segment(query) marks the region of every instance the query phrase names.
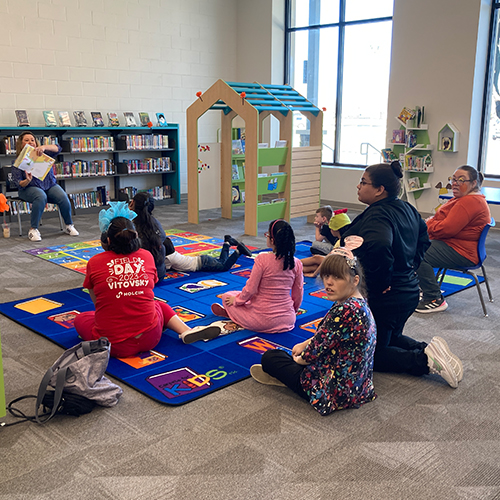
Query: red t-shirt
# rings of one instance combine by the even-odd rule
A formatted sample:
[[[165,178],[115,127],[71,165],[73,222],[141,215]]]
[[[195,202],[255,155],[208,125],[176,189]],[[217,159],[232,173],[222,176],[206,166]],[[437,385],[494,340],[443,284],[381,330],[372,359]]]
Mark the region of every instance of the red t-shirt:
[[[123,341],[149,330],[156,324],[157,320],[154,304],[154,296],[153,287],[158,280],[154,260],[151,253],[143,249],[127,255],[117,254],[111,251],[106,251],[91,258],[87,265],[87,271],[83,286],[88,289],[92,289],[96,297],[95,310],[95,323],[93,330],[96,335],[107,337],[111,343]]]

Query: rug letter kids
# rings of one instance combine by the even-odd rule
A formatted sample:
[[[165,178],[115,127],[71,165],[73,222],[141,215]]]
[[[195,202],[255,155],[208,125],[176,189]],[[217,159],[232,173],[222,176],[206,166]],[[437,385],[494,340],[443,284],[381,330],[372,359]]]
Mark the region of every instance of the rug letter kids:
[[[217,324],[222,330],[221,336],[209,341],[200,341],[187,345],[181,342],[175,333],[167,329],[155,349],[130,358],[110,358],[107,373],[155,400],[166,405],[180,405],[194,400],[249,377],[249,369],[252,364],[260,363],[261,356],[267,349],[280,349],[290,352],[294,345],[312,336],[317,326],[331,306],[331,302],[325,299],[325,294],[320,281],[313,278],[304,278],[304,298],[298,314],[295,328],[290,332],[279,334],[266,334],[247,330],[227,319],[214,316],[210,308],[213,302],[221,303],[219,295],[232,290],[241,290],[244,286],[254,262],[252,258],[240,256],[234,268],[224,273],[191,273],[167,272],[167,278],[155,288],[155,299],[167,302],[189,326]],[[82,287],[18,301],[0,304],[1,313],[66,349],[80,342],[73,325],[74,318],[82,312],[94,309],[90,296]],[[199,249],[199,241],[205,242],[204,251],[210,251],[205,245],[213,245],[217,255],[223,241],[188,233],[169,233],[176,246],[189,251],[190,244]],[[58,264],[82,272],[86,261],[79,252],[93,247],[81,243],[71,256],[78,260],[78,265],[67,266],[68,262],[61,261],[61,253],[66,253],[68,249],[41,249],[29,253],[44,258],[50,254],[57,255]],[[310,256],[310,242],[297,243],[296,257],[301,258]],[[464,275],[454,275],[450,270],[450,279],[454,282],[453,286],[463,290]],[[84,254],[92,256],[97,252],[95,248]]]

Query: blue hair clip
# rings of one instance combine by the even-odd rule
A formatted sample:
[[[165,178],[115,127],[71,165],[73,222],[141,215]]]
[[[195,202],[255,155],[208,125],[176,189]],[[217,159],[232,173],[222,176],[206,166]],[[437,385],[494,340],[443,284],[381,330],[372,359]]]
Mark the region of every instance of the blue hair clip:
[[[132,220],[138,215],[136,213],[129,209],[127,202],[123,201],[119,201],[117,202],[109,202],[110,208],[101,210],[99,214],[99,225],[101,232],[106,232],[111,224],[112,220],[118,217],[123,217]]]

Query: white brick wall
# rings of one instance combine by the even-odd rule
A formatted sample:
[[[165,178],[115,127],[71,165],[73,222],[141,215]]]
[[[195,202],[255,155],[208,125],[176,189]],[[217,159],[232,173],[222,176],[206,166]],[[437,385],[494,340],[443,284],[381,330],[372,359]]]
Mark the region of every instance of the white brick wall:
[[[181,174],[182,191],[186,192],[185,109],[196,99],[195,92],[205,90],[218,79],[237,80],[237,35],[236,31],[238,0],[0,0],[0,15],[2,27],[0,38],[0,126],[16,126],[15,109],[27,109],[32,125],[44,125],[42,110],[66,111],[82,110],[87,111],[100,111],[105,115],[109,111],[149,112],[151,116],[163,111],[168,121],[181,124]],[[212,130],[200,130],[200,138],[215,140],[215,118],[202,122]]]

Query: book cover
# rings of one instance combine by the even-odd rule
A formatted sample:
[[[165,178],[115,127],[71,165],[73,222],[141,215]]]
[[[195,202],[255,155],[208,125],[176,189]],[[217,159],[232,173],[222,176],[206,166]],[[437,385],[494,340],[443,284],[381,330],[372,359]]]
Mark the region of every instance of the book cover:
[[[241,194],[238,186],[232,186],[232,203],[234,204],[241,203]]]
[[[77,127],[86,127],[87,125],[87,119],[84,111],[75,111],[73,112],[75,120],[75,123]]]
[[[51,169],[55,161],[55,159],[45,154],[39,155],[35,152],[35,148],[28,144],[26,144],[21,152],[14,162],[14,166],[31,174],[41,180],[43,180]]]
[[[396,129],[398,130],[393,130],[393,137],[392,142],[396,144],[405,144],[405,132],[404,130]]]
[[[237,140],[232,140],[232,154],[235,155],[239,155],[244,153],[241,139],[235,139]]]
[[[108,112],[109,127],[110,126],[118,126],[120,125],[117,113],[113,112]]]
[[[104,125],[104,123],[103,118],[101,112],[91,112],[91,114],[94,126],[99,127],[105,126]]]
[[[285,140],[277,140],[275,144],[276,149],[277,148],[280,148],[287,147],[287,141]]]
[[[57,122],[55,114],[53,111],[43,111],[44,120],[47,127],[50,127],[57,126]]]
[[[258,147],[259,149],[262,148],[269,148],[269,144],[267,143],[258,143]]]
[[[238,166],[237,164],[233,164],[232,167],[232,180],[239,180],[239,175]]]
[[[71,123],[69,115],[70,114],[66,111],[59,111],[58,113],[60,126],[67,127],[71,127]]]
[[[417,177],[413,177],[415,178],[409,178],[408,181],[408,187],[410,191],[418,189],[421,187],[420,184],[420,179]]]
[[[413,131],[409,131],[406,135],[406,145],[408,148],[412,148],[416,146],[417,144],[417,134]]]
[[[163,113],[156,113],[157,121],[157,126],[161,126],[160,127],[164,126],[168,126],[168,124],[165,117]]]
[[[390,148],[386,148],[381,150],[381,153],[385,162],[390,162],[394,160],[397,160],[398,158]]]
[[[408,120],[412,120],[415,116],[415,111],[406,107],[404,107],[400,113],[398,117],[399,120],[406,124]]]
[[[149,114],[145,112],[140,112],[139,115],[141,126],[148,126],[148,124],[150,121]]]
[[[52,315],[47,317],[47,319],[52,321],[68,329],[73,328],[74,324],[74,320],[76,316],[80,314],[80,312],[76,310],[66,312]]]
[[[30,126],[29,118],[26,110],[15,110],[15,112],[17,120],[17,126],[21,127],[22,126]]]
[[[137,126],[137,124],[133,113],[131,112],[123,112],[124,115],[126,126]]]

